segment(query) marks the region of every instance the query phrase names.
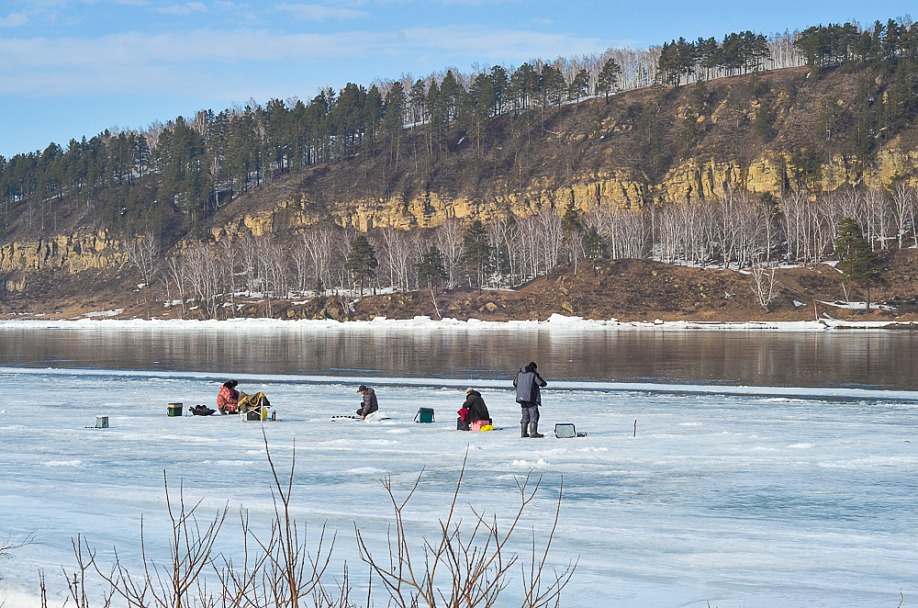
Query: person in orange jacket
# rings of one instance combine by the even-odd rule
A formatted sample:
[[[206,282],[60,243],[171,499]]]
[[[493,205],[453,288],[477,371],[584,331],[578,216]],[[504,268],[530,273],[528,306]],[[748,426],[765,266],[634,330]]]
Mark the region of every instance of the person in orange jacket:
[[[228,380],[223,383],[219,391],[217,398],[217,407],[221,414],[235,414],[238,410],[238,402],[241,394],[236,389],[238,382],[234,380]]]

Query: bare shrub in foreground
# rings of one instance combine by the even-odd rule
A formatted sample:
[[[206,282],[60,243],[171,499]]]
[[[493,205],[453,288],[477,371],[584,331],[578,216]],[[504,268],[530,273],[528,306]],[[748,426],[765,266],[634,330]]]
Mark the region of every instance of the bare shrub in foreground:
[[[439,532],[431,538],[424,538],[420,552],[412,546],[404,516],[407,505],[420,486],[420,475],[403,500],[396,497],[391,479],[385,479],[384,485],[394,511],[395,523],[389,537],[387,559],[373,556],[359,528],[356,532],[362,559],[382,581],[393,605],[402,608],[422,606],[452,608],[480,606],[509,606],[507,598],[499,600],[502,593],[512,581],[511,571],[515,570],[520,557],[509,548],[511,539],[519,531],[524,513],[537,494],[541,481],[528,475],[517,483],[519,503],[506,528],[500,526],[497,519],[473,509],[474,519],[470,525],[464,525],[457,508],[466,465],[464,460],[446,518],[439,521]],[[562,494],[560,490],[551,528],[540,550],[534,532],[528,564],[520,564],[523,598],[519,606],[526,608],[560,605],[560,594],[569,582],[576,568],[576,563],[569,564],[559,573],[548,569],[548,554],[557,529]]]
[[[314,544],[307,541],[306,529],[295,520],[291,510],[296,459],[295,444],[288,475],[280,475],[265,438],[266,455],[273,478],[272,492],[274,515],[268,535],[255,531],[245,510],[240,513],[243,548],[239,564],[217,552],[217,540],[229,511],[225,506],[208,519],[198,519],[202,501],[188,505],[181,487],[177,497],[170,494],[166,474],[163,479],[170,530],[169,551],[162,558],[149,554],[142,520],[140,539],[140,573],[132,573],[114,549],[112,565],[106,570],[99,562],[96,551],[80,536],[72,541],[77,570],[63,572],[69,588],[61,607],[108,608],[119,606],[140,608],[355,608],[346,562],[340,579],[333,580],[329,572],[336,536],[322,527]],[[547,559],[558,524],[561,500],[560,489],[551,528],[541,543],[533,536],[529,558],[524,565],[510,548],[510,541],[520,530],[523,515],[539,491],[540,481],[528,475],[517,483],[519,502],[505,529],[496,519],[475,511],[471,526],[463,523],[457,509],[466,463],[464,459],[445,521],[441,520],[439,534],[416,545],[409,539],[403,516],[410,499],[420,487],[420,475],[404,500],[397,499],[390,479],[383,481],[395,515],[395,537],[389,540],[388,559],[374,559],[359,529],[355,531],[361,558],[369,567],[371,575],[365,605],[373,605],[372,577],[381,578],[388,597],[385,605],[395,608],[440,607],[447,608],[496,607],[502,592],[512,583],[517,566],[522,590],[521,608],[560,606],[560,594],[572,577],[577,564],[569,563],[560,573],[549,568]],[[48,608],[46,579],[40,574],[41,608]],[[90,593],[86,588],[99,582],[102,588]],[[505,597],[499,605],[508,605]]]
[[[263,596],[255,599],[255,606],[300,606],[303,599],[311,598],[310,606],[323,607],[348,606],[347,598],[349,593],[345,568],[344,582],[335,593],[327,589],[323,581],[331,560],[335,539],[334,533],[326,543],[326,528],[321,528],[316,549],[310,552],[305,526],[301,528],[291,513],[296,452],[294,444],[289,474],[285,479],[280,478],[265,436],[265,451],[273,478],[272,495],[274,503],[274,518],[267,542],[262,542],[255,534],[249,533],[265,557],[260,584],[255,586]]]
[[[120,560],[116,549],[114,564],[110,571],[102,571],[95,559],[95,555],[90,551],[92,562],[97,574],[121,597],[132,607],[145,608],[178,608],[196,605],[207,606],[207,603],[195,604],[195,598],[206,599],[208,594],[201,578],[202,572],[212,564],[215,544],[228,512],[226,506],[210,520],[202,523],[198,520],[197,513],[201,501],[191,506],[185,504],[184,489],[180,487],[177,506],[169,493],[167,477],[164,472],[164,488],[166,495],[166,506],[171,528],[168,559],[161,562],[147,555],[143,524],[141,520],[141,549],[143,568],[141,575],[133,575]]]

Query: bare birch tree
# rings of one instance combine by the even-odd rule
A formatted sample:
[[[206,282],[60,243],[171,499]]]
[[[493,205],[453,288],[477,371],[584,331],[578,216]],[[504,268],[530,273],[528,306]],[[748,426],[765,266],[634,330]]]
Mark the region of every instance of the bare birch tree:
[[[299,235],[290,248],[290,259],[292,266],[292,286],[299,294],[304,294],[312,288],[315,284],[315,271],[311,262],[311,258],[302,242],[303,235]]]
[[[462,246],[462,240],[464,229],[461,222],[453,218],[449,218],[435,230],[435,244],[442,254],[447,277],[447,289],[455,288],[461,278],[463,253]]]
[[[139,237],[126,239],[123,243],[123,250],[128,259],[138,270],[145,286],[152,286],[159,264],[161,245],[160,239],[150,231]]]
[[[913,244],[915,240],[916,216],[916,199],[915,190],[902,183],[897,184],[892,193],[892,210],[897,242],[900,249],[904,248],[909,232],[911,232]]]
[[[151,315],[150,302],[150,288],[159,269],[161,244],[159,239],[153,232],[149,232],[140,237],[127,239],[122,243],[123,250],[128,259],[140,273],[143,282],[142,287],[147,316]]]
[[[515,236],[515,221],[509,216],[500,216],[486,223],[485,227],[488,235],[489,244],[494,258],[495,277],[499,285],[510,286],[518,284],[518,260],[512,253]]]
[[[298,244],[306,253],[314,273],[312,279],[314,288],[317,296],[325,295],[326,290],[342,286],[340,279],[343,260],[345,253],[342,245],[345,241],[340,231],[325,225],[321,225],[306,230],[301,236]]]
[[[224,295],[224,265],[212,249],[203,245],[198,245],[183,252],[181,259],[183,265],[182,274],[187,280],[194,298],[203,314],[207,318],[217,318],[219,309],[218,298]]]
[[[806,208],[809,204],[807,193],[803,191],[788,191],[782,198],[780,204],[781,211],[784,218],[786,246],[786,257],[788,261],[802,261],[806,263],[811,257],[811,246],[808,227],[809,215]]]
[[[166,270],[165,281],[167,302],[170,307],[177,298],[181,308],[181,315],[184,319],[187,280],[185,273],[186,268],[179,256],[170,256],[166,262]],[[174,288],[175,293],[171,292]]]
[[[608,247],[608,254],[611,259],[642,259],[648,254],[648,244],[651,240],[647,215],[643,210],[614,206],[600,205],[589,210],[585,216],[584,221],[588,227],[594,227],[604,240]]]
[[[877,188],[867,188],[864,194],[864,204],[867,230],[865,236],[875,250],[878,246],[881,250],[888,250],[889,241],[896,238],[892,236],[895,213],[892,203],[885,190]]]
[[[538,226],[538,238],[542,253],[541,257],[543,262],[538,270],[539,274],[546,274],[558,265],[564,241],[564,232],[562,226],[562,218],[555,210],[547,207],[541,207],[536,215]]]
[[[753,259],[768,248],[762,235],[766,220],[763,207],[751,198],[745,191],[736,192],[732,190],[719,200],[719,210],[721,233],[718,235],[722,250],[722,262],[725,267],[732,263],[736,264],[738,268],[743,268],[752,264]]]
[[[285,246],[273,237],[260,237],[255,239],[253,244],[258,261],[257,263],[259,291],[263,293],[266,299],[265,315],[269,317],[273,316],[273,299],[278,298],[289,299],[289,282],[290,274],[287,263],[288,253]]]
[[[403,230],[388,227],[379,231],[380,249],[380,262],[381,270],[379,274],[387,274],[391,288],[396,291],[407,291],[411,288],[413,271],[419,261],[417,241],[416,234]]]
[[[239,248],[237,243],[237,239],[233,237],[221,239],[218,245],[216,254],[223,264],[223,274],[224,280],[223,287],[224,299],[228,299],[229,305],[229,309],[235,313],[236,277]]]
[[[540,240],[541,233],[538,219],[534,216],[528,216],[517,221],[515,234],[517,243],[512,253],[519,259],[518,265],[521,270],[520,282],[527,281],[540,275],[541,265],[540,261],[543,250]]]
[[[752,280],[751,289],[761,307],[766,311],[770,311],[771,305],[777,296],[777,285],[775,277],[775,267],[767,265],[757,261],[752,266],[750,273]]]

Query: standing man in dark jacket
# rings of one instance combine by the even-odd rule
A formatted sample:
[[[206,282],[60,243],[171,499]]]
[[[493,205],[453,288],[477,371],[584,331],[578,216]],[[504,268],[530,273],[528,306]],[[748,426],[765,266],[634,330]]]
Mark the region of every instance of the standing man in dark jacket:
[[[527,437],[540,438],[545,436],[538,432],[539,412],[538,408],[541,404],[541,387],[545,387],[547,383],[537,372],[537,365],[534,361],[520,369],[513,382],[517,392],[516,400],[520,405],[522,410],[521,427],[521,437]]]
[[[365,385],[360,385],[356,391],[363,395],[362,406],[356,411],[361,420],[365,420],[366,416],[378,410],[378,404],[374,389],[366,387]]]

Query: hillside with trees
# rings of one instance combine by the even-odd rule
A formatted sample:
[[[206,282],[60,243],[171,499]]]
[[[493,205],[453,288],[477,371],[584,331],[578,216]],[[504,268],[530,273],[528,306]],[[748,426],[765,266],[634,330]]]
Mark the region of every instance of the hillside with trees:
[[[107,293],[107,302],[136,304],[126,315],[219,318],[246,315],[339,317],[410,314],[473,316],[495,312],[502,304],[476,301],[484,289],[514,289],[627,260],[751,273],[761,315],[776,315],[787,299],[761,293],[778,264],[810,267],[838,258],[839,228],[857,226],[870,250],[894,267],[915,246],[918,172],[918,25],[892,20],[865,28],[853,24],[818,26],[769,38],[746,31],[716,39],[677,40],[643,51],[612,49],[599,56],[529,62],[515,68],[496,65],[468,75],[453,69],[425,77],[323,90],[310,100],[278,100],[175,119],[142,132],[105,133],[0,161],[0,311],[47,312],[48,302],[96,307],[85,294]],[[370,308],[369,295],[396,292],[425,300],[423,308]],[[564,297],[550,310],[514,311],[509,317],[582,313]],[[904,304],[915,290],[906,273],[886,284]],[[616,316],[614,308],[598,306],[596,314]],[[839,297],[813,292],[810,299]]]

